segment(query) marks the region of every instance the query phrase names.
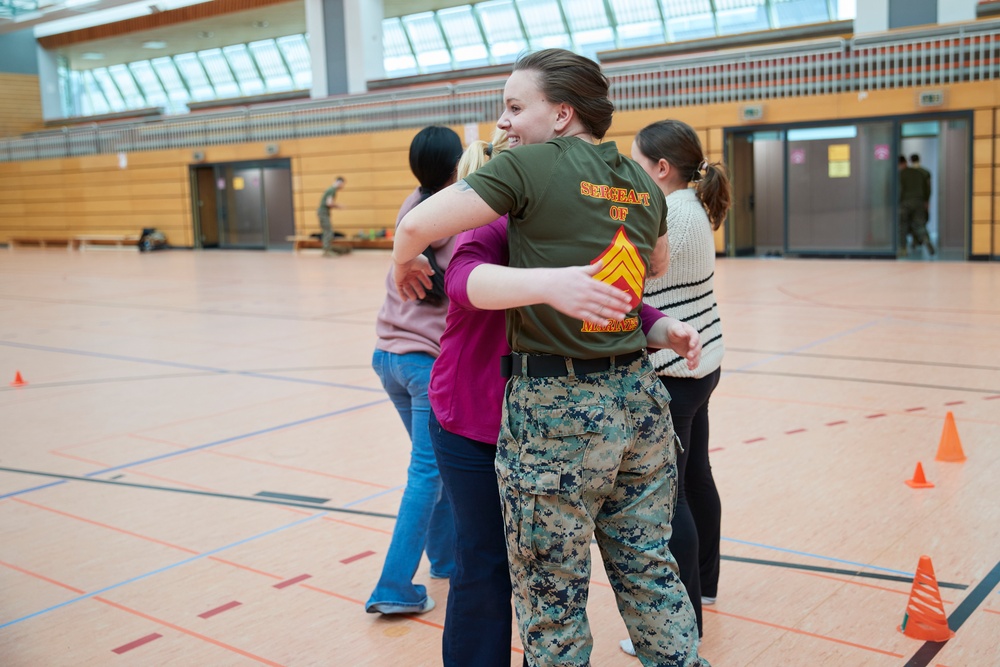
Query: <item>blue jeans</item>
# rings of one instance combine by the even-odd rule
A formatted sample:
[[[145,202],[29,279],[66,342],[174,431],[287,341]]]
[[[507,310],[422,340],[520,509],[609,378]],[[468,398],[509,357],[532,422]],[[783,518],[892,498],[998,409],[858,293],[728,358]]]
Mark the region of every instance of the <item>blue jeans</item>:
[[[382,604],[419,609],[427,602],[426,586],[411,583],[425,548],[431,567],[431,577],[449,578],[454,570],[455,528],[450,505],[442,487],[428,429],[430,407],[427,393],[433,357],[425,353],[395,354],[376,349],[373,356],[373,367],[394,404],[411,438],[411,455],[406,484],[391,541],[380,578],[366,606],[366,610],[374,612],[373,605]]]
[[[501,505],[495,468],[496,444],[480,442],[446,431],[431,411],[430,432],[444,487],[453,508],[457,535],[455,572],[451,578],[442,643],[444,667],[509,667],[511,662],[512,613],[511,586]]]

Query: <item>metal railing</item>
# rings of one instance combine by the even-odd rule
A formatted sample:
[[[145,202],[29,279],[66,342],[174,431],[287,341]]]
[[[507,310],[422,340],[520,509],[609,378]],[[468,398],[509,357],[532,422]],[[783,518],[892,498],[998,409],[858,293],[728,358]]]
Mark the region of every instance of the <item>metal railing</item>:
[[[736,102],[746,102],[848,92],[934,86],[1000,78],[1000,21],[983,22],[849,39],[824,39],[709,53],[687,54],[649,61],[617,64],[605,67],[616,108],[623,111]],[[479,81],[356,95],[304,102],[281,103],[149,120],[67,127],[0,141],[0,161],[10,161],[293,139],[418,127],[426,125],[493,122],[502,111],[503,76]]]

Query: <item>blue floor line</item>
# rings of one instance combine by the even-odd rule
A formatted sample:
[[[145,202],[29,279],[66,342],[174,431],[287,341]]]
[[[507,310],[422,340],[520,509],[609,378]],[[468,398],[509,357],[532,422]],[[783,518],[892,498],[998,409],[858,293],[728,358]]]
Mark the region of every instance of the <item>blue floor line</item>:
[[[1,629],[64,607],[79,601],[88,599],[114,589],[161,573],[252,541],[296,526],[306,522],[314,520],[327,514],[327,512],[321,511],[316,514],[264,532],[205,552],[149,572],[128,579],[85,594],[7,622],[0,624]]]
[[[747,370],[751,368],[785,358],[789,355],[800,352],[863,330],[881,323],[886,318],[881,318],[877,320],[873,320],[855,327],[800,346],[786,352],[772,355],[759,360],[742,365],[731,370],[730,372]],[[725,368],[722,374],[726,374]]]
[[[380,404],[387,402],[389,398],[384,398],[377,401],[370,402],[331,412],[259,430],[180,450],[87,473],[83,477],[91,477],[167,459],[189,453],[292,427]],[[0,500],[10,497],[60,484],[66,482],[55,482],[8,493],[0,496]]]
[[[0,346],[12,347],[31,350],[99,358],[111,360],[160,366],[188,370],[192,370],[211,373],[219,375],[237,375],[262,379],[268,379],[281,381],[368,392],[383,392],[383,388],[376,388],[342,384],[309,379],[267,374],[250,371],[238,371],[215,367],[183,363],[97,352],[70,349],[6,341],[0,341]]]
[[[405,485],[400,485],[395,487],[379,492],[370,496],[353,501],[342,505],[343,508],[349,508],[355,505],[361,504],[384,496],[390,493],[396,492],[400,490],[405,489]]]
[[[725,541],[777,551],[785,553],[794,554],[854,566],[866,569],[886,572],[901,575],[913,577],[915,572],[909,572],[887,568],[836,558],[780,547],[753,542],[733,538],[723,537],[721,539]]]

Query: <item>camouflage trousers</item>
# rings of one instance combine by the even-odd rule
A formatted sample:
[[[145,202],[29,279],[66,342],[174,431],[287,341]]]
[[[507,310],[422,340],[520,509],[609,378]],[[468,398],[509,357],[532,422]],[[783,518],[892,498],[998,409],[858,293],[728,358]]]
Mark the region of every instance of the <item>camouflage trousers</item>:
[[[553,378],[512,377],[508,384],[496,462],[502,501],[516,614],[528,664],[534,667],[588,666],[593,640],[585,611],[591,571],[591,540],[595,536],[622,615],[642,665],[662,667],[709,665],[698,657],[695,615],[668,546],[676,494],[677,446],[668,408],[670,398],[645,355],[631,365],[596,374]]]

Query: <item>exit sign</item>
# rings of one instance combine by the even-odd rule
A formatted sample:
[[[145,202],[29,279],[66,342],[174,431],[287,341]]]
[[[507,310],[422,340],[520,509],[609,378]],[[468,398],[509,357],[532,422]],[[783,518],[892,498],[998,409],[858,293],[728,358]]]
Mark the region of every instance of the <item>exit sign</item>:
[[[943,91],[927,91],[919,93],[918,102],[919,106],[924,107],[934,107],[944,105],[944,95]]]
[[[740,119],[744,121],[760,120],[763,116],[763,110],[762,105],[745,105],[740,108]]]

